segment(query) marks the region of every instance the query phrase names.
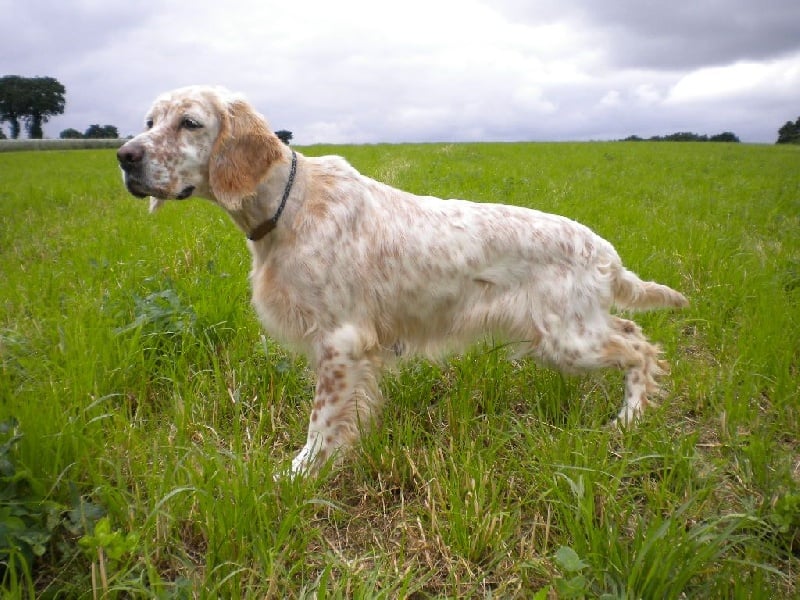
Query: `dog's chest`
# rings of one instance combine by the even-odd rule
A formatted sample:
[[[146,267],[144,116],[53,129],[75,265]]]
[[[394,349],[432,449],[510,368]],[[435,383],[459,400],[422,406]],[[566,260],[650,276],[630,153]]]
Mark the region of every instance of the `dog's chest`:
[[[263,327],[270,336],[283,343],[301,350],[310,332],[315,329],[316,319],[305,306],[301,296],[297,294],[297,289],[287,283],[281,270],[269,264],[254,265],[251,275],[252,297],[251,301]]]

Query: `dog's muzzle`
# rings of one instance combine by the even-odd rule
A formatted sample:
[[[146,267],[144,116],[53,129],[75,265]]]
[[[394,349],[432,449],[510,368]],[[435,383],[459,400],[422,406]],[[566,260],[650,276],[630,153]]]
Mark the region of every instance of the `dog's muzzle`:
[[[126,187],[132,195],[141,198],[152,196],[162,199],[166,199],[171,196],[162,190],[155,189],[149,186],[143,181],[143,169],[145,153],[144,147],[140,144],[131,141],[124,144],[117,152],[117,159],[122,170]],[[180,200],[190,197],[195,190],[195,186],[189,185],[173,197]]]

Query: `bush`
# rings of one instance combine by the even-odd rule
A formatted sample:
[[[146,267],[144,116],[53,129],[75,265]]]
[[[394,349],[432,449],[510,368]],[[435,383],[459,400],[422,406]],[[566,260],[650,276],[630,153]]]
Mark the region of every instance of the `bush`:
[[[717,142],[726,142],[739,143],[740,139],[734,133],[730,132],[724,132],[710,137],[708,141]]]
[[[62,131],[59,136],[60,139],[81,139],[84,137],[82,133],[77,130],[73,128],[69,128]]]
[[[85,139],[117,139],[119,135],[117,128],[112,125],[101,126],[93,123],[86,131],[83,136]]]

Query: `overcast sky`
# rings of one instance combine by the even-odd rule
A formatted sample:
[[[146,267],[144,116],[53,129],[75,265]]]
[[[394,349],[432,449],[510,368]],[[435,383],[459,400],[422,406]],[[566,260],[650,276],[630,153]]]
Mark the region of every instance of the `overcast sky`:
[[[291,129],[296,144],[438,141],[571,140],[618,139],[635,133],[643,137],[680,131],[713,134],[731,130],[746,142],[774,142],[781,124],[800,117],[800,0],[407,0],[388,2],[373,0],[196,0],[192,2],[161,0],[0,0],[4,20],[0,42],[0,75],[52,76],[66,85],[66,112],[44,125],[47,138],[69,127],[84,131],[90,124],[115,125],[123,136],[140,132],[145,111],[158,93],[187,84],[205,83],[226,86],[247,96],[276,129]]]

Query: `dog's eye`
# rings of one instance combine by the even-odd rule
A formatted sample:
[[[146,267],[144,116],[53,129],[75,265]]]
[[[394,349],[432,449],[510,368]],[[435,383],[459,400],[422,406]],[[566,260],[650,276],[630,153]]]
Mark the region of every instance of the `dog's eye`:
[[[193,130],[203,128],[203,125],[197,121],[189,117],[184,117],[181,122],[181,127],[187,129]]]
[[[153,119],[147,119],[145,123],[146,129],[150,130],[153,126]]]

